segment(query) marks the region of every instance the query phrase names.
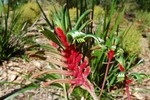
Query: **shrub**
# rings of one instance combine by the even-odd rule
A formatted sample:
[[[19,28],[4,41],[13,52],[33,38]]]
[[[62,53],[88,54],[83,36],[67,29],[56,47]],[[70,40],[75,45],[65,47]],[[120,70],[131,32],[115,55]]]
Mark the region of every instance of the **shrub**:
[[[48,8],[48,16],[50,20],[52,20],[54,15],[55,9],[56,11],[60,11],[60,9],[61,7],[59,3],[54,2],[50,2],[50,5],[49,3],[47,10]]]
[[[17,24],[20,19],[19,20],[20,16],[20,13],[14,10],[15,11],[6,10],[6,9],[10,9],[10,7],[9,2],[7,6],[6,6],[2,3],[0,7],[0,9],[4,9],[0,11],[0,62],[4,60],[6,60],[10,58],[10,57],[15,55],[19,53],[20,54],[22,50],[23,52],[23,48],[25,41],[25,34],[23,33],[26,33],[27,29],[25,28],[23,28],[23,24],[21,25],[20,23],[18,27],[18,24]]]
[[[141,46],[140,42],[142,37],[141,31],[139,30],[138,29],[134,24],[129,31],[121,38],[123,38],[121,44],[122,47],[129,56],[131,56],[135,54],[139,54],[140,50],[141,50]]]
[[[141,29],[142,29],[146,28],[150,26],[150,13],[146,11],[136,11],[136,18],[139,22],[140,26],[141,24]]]
[[[142,37],[142,35],[141,31],[137,25],[136,24],[132,25],[131,30],[130,28],[128,32],[126,31],[125,32],[125,28],[127,30],[129,27],[127,26],[130,26],[130,22],[126,19],[123,17],[122,18],[119,25],[119,34],[123,35],[121,36],[122,38],[120,45],[124,50],[127,55],[126,56],[130,57],[135,54],[139,54],[141,46],[140,41]],[[112,19],[110,25],[109,30],[113,30],[111,29],[113,28],[115,24],[117,19],[116,19],[118,15],[118,12],[114,12],[116,13],[112,16]],[[124,32],[123,34],[121,33]]]
[[[150,35],[149,33],[147,39],[148,37],[148,46],[150,50]]]
[[[73,7],[74,8],[70,8],[69,10],[70,16],[71,21],[76,21],[77,19],[77,14],[76,16],[77,9]],[[79,9],[78,11],[78,15],[80,13]]]
[[[138,7],[138,4],[136,2],[132,1],[126,1],[124,5],[126,8],[126,12],[129,12],[127,11],[131,12],[135,11]]]
[[[137,3],[141,9],[146,10],[150,10],[150,5],[149,7],[150,3],[150,0],[136,0]]]
[[[103,14],[104,16],[104,9],[100,6],[95,6],[94,9],[94,22],[99,22],[99,21],[102,16]]]
[[[38,6],[35,2],[29,2],[25,4],[18,9],[19,11],[20,13],[21,11],[20,22],[20,23],[29,22],[30,24],[34,23],[34,21],[38,18],[40,14],[40,10]]]

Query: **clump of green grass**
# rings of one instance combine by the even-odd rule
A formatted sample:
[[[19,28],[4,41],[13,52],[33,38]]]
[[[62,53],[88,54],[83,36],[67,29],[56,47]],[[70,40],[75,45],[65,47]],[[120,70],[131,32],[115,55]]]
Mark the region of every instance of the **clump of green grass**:
[[[147,36],[148,42],[148,46],[150,50],[150,32]]]
[[[48,18],[51,20],[52,20],[54,15],[55,11],[60,11],[61,9],[61,7],[59,3],[55,2],[50,2],[47,9],[48,9],[48,13],[46,14],[48,14]]]
[[[150,12],[144,11],[136,11],[136,19],[140,22],[141,26],[142,31],[143,30],[148,27],[150,27]]]
[[[9,0],[7,5],[4,4],[4,2],[0,3],[0,62],[4,61],[5,60],[10,60],[8,59],[15,56],[19,56],[24,53],[24,46],[26,42],[27,39],[28,41],[28,39],[25,34],[26,34],[27,30],[28,30],[25,24],[24,26],[24,23],[20,24],[19,25],[19,21],[23,20],[19,18],[22,18],[19,16],[21,16],[17,9],[13,5],[13,8],[10,4],[10,2]]]
[[[131,12],[135,11],[138,7],[137,3],[132,1],[127,1],[124,3],[125,9],[126,7],[126,12]]]
[[[122,37],[121,47],[122,45],[122,47],[125,51],[129,57],[135,54],[139,55],[138,54],[140,53],[141,49],[141,43],[140,45],[141,41],[140,43],[142,36],[140,29],[139,31],[138,29],[134,24],[129,31]]]
[[[20,23],[22,23],[27,22],[31,24],[34,23],[34,22],[38,17],[39,19],[40,13],[41,12],[38,6],[35,2],[29,2],[25,4],[20,7],[19,10],[21,13],[20,19]]]
[[[73,7],[74,8],[70,8],[69,10],[70,16],[70,20],[74,22],[77,20],[77,14],[76,16],[77,10],[77,9]],[[79,9],[78,11],[78,15],[80,13]]]
[[[94,9],[94,22],[99,22],[100,18],[104,15],[104,9],[100,6],[95,6]]]

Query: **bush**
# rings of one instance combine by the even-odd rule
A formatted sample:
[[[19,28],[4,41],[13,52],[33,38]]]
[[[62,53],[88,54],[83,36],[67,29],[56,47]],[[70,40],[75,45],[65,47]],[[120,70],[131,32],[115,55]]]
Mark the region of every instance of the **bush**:
[[[19,8],[19,12],[21,12],[20,21],[20,23],[29,22],[30,24],[34,23],[34,22],[40,15],[40,10],[38,6],[35,2],[29,2],[25,4]]]
[[[10,10],[10,6],[9,3],[6,7],[3,3],[1,4],[0,5],[0,9],[5,9],[0,12],[0,62],[4,60],[8,60],[9,58],[18,54],[21,54],[23,50],[24,44],[26,39],[25,38],[25,34],[27,30],[27,28],[23,28],[23,24],[17,24],[20,19],[19,20],[20,16],[20,13],[18,12],[14,9],[13,11],[7,10],[8,7]]]
[[[77,14],[76,16],[77,9],[73,7],[74,8],[69,9],[70,17],[71,21],[74,21],[74,23],[77,19]],[[78,9],[78,16],[80,12]]]
[[[47,10],[48,8],[48,16],[51,21],[53,19],[55,10],[57,11],[61,11],[60,10],[61,7],[59,3],[54,2],[50,2],[50,5],[49,3]]]
[[[136,0],[137,3],[141,9],[150,11],[150,6],[149,6],[150,4],[150,0]]]
[[[147,37],[148,39],[148,46],[150,50],[150,35],[149,33]]]
[[[134,24],[131,28],[123,37],[121,44],[122,47],[128,55],[129,56],[131,56],[135,54],[139,54],[140,50],[141,50],[141,46],[140,42],[142,37],[141,31],[137,29],[137,28]]]
[[[136,11],[136,18],[140,23],[138,24],[141,24],[141,28],[143,29],[150,26],[150,13],[146,11]]]
[[[104,9],[100,6],[95,6],[94,9],[94,22],[99,22],[99,21],[102,16],[103,14],[104,16]]]
[[[127,30],[129,27],[127,26],[130,26],[130,22],[126,19],[123,17],[122,16],[119,26],[119,34],[121,34],[122,36],[120,45],[124,50],[125,54],[127,54],[126,56],[130,57],[134,55],[135,54],[139,54],[141,47],[140,41],[142,37],[142,33],[138,26],[135,24],[132,25],[131,30],[130,28],[128,32],[126,31],[125,30],[125,29]],[[113,28],[115,24],[117,19],[116,19],[118,15],[118,12],[115,12],[113,16],[112,15],[112,19],[110,25],[109,30],[113,30],[111,29]],[[122,34],[122,31],[124,32],[126,33]]]

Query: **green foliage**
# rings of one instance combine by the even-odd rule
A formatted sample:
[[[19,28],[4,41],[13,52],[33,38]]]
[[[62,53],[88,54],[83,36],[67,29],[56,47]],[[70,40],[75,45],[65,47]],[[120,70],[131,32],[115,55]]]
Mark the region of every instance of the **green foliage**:
[[[59,3],[55,2],[50,2],[48,8],[47,6],[48,12],[48,18],[51,20],[53,20],[54,15],[55,11],[58,11],[58,13],[61,9],[61,7]]]
[[[94,9],[94,22],[99,22],[102,17],[103,15],[104,17],[104,9],[100,6],[95,6]]]
[[[148,39],[148,45],[150,49],[150,35],[149,33],[147,37]]]
[[[97,23],[99,22],[102,17],[103,17],[105,12],[104,13],[104,9],[100,6],[94,6],[94,16],[93,14],[94,18],[94,22]],[[77,10],[74,6],[73,8],[70,8],[69,11],[71,21],[75,22],[77,19],[77,14],[76,16]],[[80,14],[80,10],[78,10],[78,16]]]
[[[130,57],[135,54],[139,55],[138,54],[140,53],[141,49],[141,39],[142,37],[140,29],[139,31],[137,27],[133,26],[131,28],[127,33],[122,36],[122,40],[121,45],[122,47],[125,51]]]
[[[141,9],[145,10],[150,11],[150,5],[149,7],[150,3],[150,0],[136,0],[137,3]]]
[[[142,11],[136,11],[136,19],[140,22],[138,23],[142,26],[139,28],[143,29],[148,28],[150,25],[150,13],[146,11],[140,10]]]
[[[111,2],[113,1],[109,0],[103,0],[102,3],[103,6],[109,8],[111,7]]]
[[[77,9],[74,7],[69,9],[70,17],[71,21],[74,22],[77,20],[77,15],[76,14],[77,10],[76,12]],[[78,11],[78,15],[80,13],[79,9]]]
[[[25,34],[27,30],[24,25],[24,24],[18,26],[19,19],[20,17],[20,13],[15,10],[15,9],[12,11],[10,11],[10,4],[9,2],[7,6],[6,6],[2,3],[0,7],[0,61],[2,61],[8,59],[12,56],[18,55],[22,53],[23,53],[23,47],[26,39]],[[5,10],[8,9],[9,9],[9,10]]]
[[[119,73],[118,63],[121,63],[116,59],[118,59],[123,56],[124,58],[124,53],[123,49],[120,48],[120,35],[123,35],[119,32],[117,34],[118,25],[122,18],[124,13],[124,8],[120,13],[115,15],[115,17],[114,18],[114,14],[116,6],[114,2],[111,3],[111,8],[109,11],[109,13],[105,12],[104,16],[101,20],[95,32],[93,29],[92,23],[87,24],[89,23],[87,22],[93,20],[94,16],[94,13],[92,14],[86,5],[84,1],[81,3],[80,1],[80,6],[76,5],[76,9],[73,9],[74,13],[76,11],[76,14],[73,15],[75,19],[77,15],[77,20],[75,20],[75,21],[75,25],[70,24],[73,22],[69,22],[70,18],[68,14],[67,6],[62,8],[64,9],[54,13],[54,17],[53,21],[50,21],[45,18],[50,27],[49,34],[54,34],[51,32],[54,32],[55,34],[54,27],[60,27],[64,32],[70,44],[71,44],[76,47],[75,48],[79,49],[81,54],[83,54],[83,58],[88,58],[89,60],[89,64],[92,70],[90,75],[89,78],[90,82],[94,83],[95,85],[95,89],[96,93],[99,93],[102,86],[103,80],[106,81],[107,79],[107,84],[104,84],[106,88],[101,92],[107,93],[111,88],[111,87],[115,86],[120,83],[117,81],[117,77]],[[108,75],[107,75],[105,71],[108,66],[108,55],[109,50],[113,50],[115,53],[115,55],[110,68],[109,67]],[[53,39],[49,35],[45,35],[50,39],[58,45],[62,46],[62,43],[54,41],[58,38]],[[128,64],[133,62],[128,59],[124,62]],[[127,67],[128,66],[123,66],[126,68],[126,72],[127,72],[131,69],[125,67]],[[91,8],[94,9],[94,1],[93,3],[92,1]],[[42,31],[44,35],[46,30],[48,29],[45,29]],[[86,99],[89,95],[85,94],[84,96]],[[98,11],[95,13],[100,13],[104,13],[96,10],[94,11]],[[77,11],[80,10],[80,15]],[[105,80],[104,76],[108,76],[107,77]],[[100,8],[95,8],[95,9],[99,9]],[[114,23],[113,25],[110,23]],[[93,39],[93,41],[89,41]]]
[[[94,9],[94,22],[97,23],[98,23],[104,14],[104,9],[100,6],[95,6]],[[77,11],[75,10],[77,10],[74,6],[73,8],[70,8],[69,10],[71,21],[76,21],[77,19],[77,14],[76,16]],[[80,13],[80,12],[78,9],[78,16]]]
[[[23,4],[19,9],[18,7],[18,11],[21,13],[19,23],[17,24],[23,24],[21,23],[27,22],[31,24],[33,24],[38,17],[39,19],[40,13],[41,13],[39,8],[37,4],[34,2],[30,2]]]
[[[126,12],[132,12],[136,10],[137,8],[138,10],[138,4],[134,1],[126,1],[124,5],[126,8]]]
[[[146,11],[136,11],[136,15],[137,23],[139,24],[138,29],[141,30],[141,34],[143,32],[145,36],[146,34],[146,36],[148,40],[149,46],[150,48],[150,37],[149,33],[150,21],[150,13]]]
[[[67,100],[71,93],[76,93],[71,96],[75,96],[78,100],[82,97],[90,99],[98,100],[98,96],[105,99],[109,91],[115,86],[117,86],[117,88],[121,88],[122,84],[125,84],[122,86],[130,85],[126,83],[128,75],[128,71],[134,66],[133,62],[135,57],[128,58],[124,56],[124,52],[122,48],[121,49],[122,44],[124,48],[126,50],[127,45],[124,45],[129,42],[128,46],[131,45],[127,49],[133,48],[133,45],[128,41],[128,37],[133,38],[132,30],[127,32],[121,32],[118,29],[119,24],[124,14],[125,9],[121,9],[119,14],[114,16],[116,5],[115,0],[111,1],[111,5],[109,10],[104,12],[104,16],[101,18],[99,23],[97,27],[93,27],[94,14],[99,17],[98,15],[102,13],[103,15],[103,11],[98,11],[94,13],[91,9],[94,9],[94,4],[94,0],[92,0],[90,7],[88,4],[89,3],[87,0],[83,0],[77,3],[75,6],[77,10],[76,12],[81,11],[78,13],[76,13],[76,20],[74,20],[75,24],[73,25],[69,14],[69,2],[72,2],[67,0],[67,5],[62,7],[60,9],[49,7],[52,11],[51,15],[53,16],[49,20],[37,0],[37,2],[43,14],[48,26],[41,26],[41,32],[54,44],[48,46],[50,55],[51,53],[51,58],[49,59],[50,63],[53,68],[51,69],[47,69],[38,73],[33,74],[30,78],[32,83],[38,83],[44,86],[59,83],[63,89],[64,93],[64,98]],[[141,83],[141,78],[136,74],[131,74],[131,77],[136,77]],[[118,64],[121,64],[123,68],[119,68]],[[78,88],[74,91],[74,87],[80,87],[78,90]],[[120,45],[122,37],[123,38],[121,46]],[[69,87],[69,93],[66,92]],[[133,35],[137,37],[137,33]],[[132,34],[128,34],[128,32],[132,33]],[[69,83],[71,85],[65,85]],[[84,91],[80,91],[81,88]],[[82,95],[76,95],[80,93]],[[130,50],[126,52],[131,52]],[[95,8],[96,9],[100,8]]]

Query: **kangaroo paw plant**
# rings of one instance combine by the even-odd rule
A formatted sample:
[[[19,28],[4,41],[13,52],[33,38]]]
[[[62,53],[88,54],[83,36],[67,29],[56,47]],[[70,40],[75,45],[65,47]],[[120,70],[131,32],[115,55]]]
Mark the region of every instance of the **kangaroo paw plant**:
[[[121,41],[121,36],[128,31],[120,32],[118,27],[121,19],[124,13],[124,8],[121,12],[116,19],[115,25],[110,29],[110,25],[112,18],[112,16],[115,11],[115,0],[112,0],[112,5],[109,12],[105,12],[105,15],[101,19],[101,20],[97,26],[93,27],[93,16],[94,0],[93,0],[90,9],[86,6],[89,0],[82,0],[78,1],[76,6],[77,12],[77,21],[73,24],[71,23],[69,13],[69,7],[68,3],[72,0],[66,0],[66,5],[62,7],[59,11],[55,10],[53,13],[53,18],[51,15],[51,20],[48,19],[42,8],[37,0],[37,2],[47,24],[47,26],[40,26],[40,32],[44,34],[49,40],[49,44],[42,47],[46,47],[47,51],[50,57],[47,58],[51,66],[51,68],[41,71],[32,75],[29,75],[29,79],[31,83],[27,88],[35,88],[42,86],[46,87],[54,85],[63,88],[64,96],[65,100],[71,99],[71,96],[77,98],[75,99],[80,100],[81,98],[89,100],[93,99],[96,100],[104,99],[108,100],[117,98],[117,93],[110,93],[116,89],[126,91],[127,96],[129,100],[131,100],[129,88],[130,83],[134,80],[132,79],[135,78],[141,83],[141,79],[140,74],[136,73],[131,73],[130,69],[140,64],[142,62],[134,63],[133,64],[135,56],[131,57],[130,59],[124,57],[124,52],[122,48],[121,48],[119,44]],[[125,90],[122,89],[125,88]]]

